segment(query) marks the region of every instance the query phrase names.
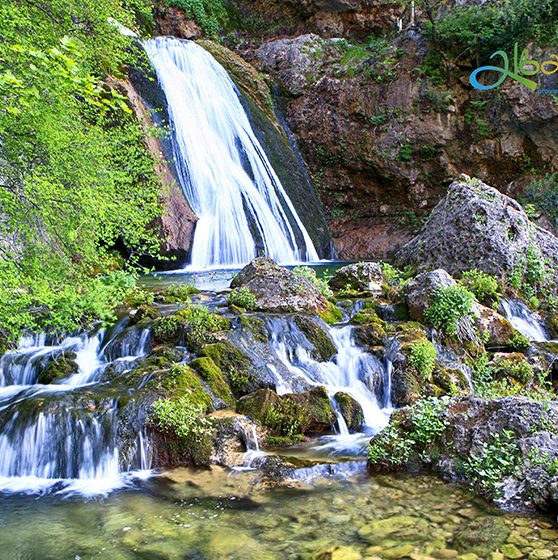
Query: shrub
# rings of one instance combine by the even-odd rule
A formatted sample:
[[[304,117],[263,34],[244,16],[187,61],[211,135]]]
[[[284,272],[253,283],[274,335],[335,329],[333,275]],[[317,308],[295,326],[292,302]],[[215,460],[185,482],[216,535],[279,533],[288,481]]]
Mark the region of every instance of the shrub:
[[[428,379],[432,373],[435,367],[435,361],[437,354],[434,344],[429,339],[424,339],[413,343],[410,347],[409,364],[415,368],[424,380]]]
[[[530,345],[530,341],[525,336],[520,333],[516,331],[507,341],[507,345],[512,351],[516,351],[521,352],[528,349]]]
[[[210,334],[227,329],[229,325],[228,321],[224,318],[218,315],[211,313],[208,308],[199,304],[195,304],[187,307],[178,311],[175,315],[184,327],[184,334],[186,345],[195,350],[202,346],[207,340]]]
[[[382,463],[394,466],[407,464],[414,455],[423,456],[425,452],[435,444],[437,439],[445,430],[447,426],[444,416],[449,400],[445,398],[439,399],[430,397],[419,401],[405,411],[407,415],[391,421],[389,425],[371,441],[368,452],[368,458],[371,463]]]
[[[474,294],[478,301],[483,302],[490,302],[498,300],[499,285],[495,276],[473,269],[463,273],[461,280],[461,284],[471,292]]]
[[[173,431],[178,437],[186,439],[193,437],[198,437],[206,435],[211,426],[211,422],[208,418],[204,416],[204,406],[197,404],[193,404],[187,396],[183,396],[175,399],[159,399],[153,403],[153,411],[151,415],[151,421],[155,423],[158,428],[164,431]]]
[[[166,0],[167,5],[179,7],[184,10],[186,17],[195,20],[206,34],[215,37],[228,22],[228,14],[223,4],[222,0]]]
[[[523,384],[527,383],[533,378],[534,374],[532,366],[524,360],[518,362],[511,359],[504,359],[496,365],[497,373],[500,375],[510,377]]]
[[[305,278],[311,282],[319,291],[322,295],[328,299],[333,297],[333,293],[329,287],[327,281],[323,279],[317,278],[316,271],[309,267],[305,266],[298,266],[293,269],[293,273],[297,276]]]
[[[475,296],[463,286],[459,285],[455,285],[438,289],[433,293],[430,305],[425,312],[425,319],[435,328],[440,329],[447,334],[451,336],[458,334],[460,320],[466,317],[473,315],[474,311]]]
[[[257,305],[257,301],[256,296],[252,293],[248,287],[242,287],[232,290],[227,296],[227,305],[234,305],[245,309],[249,311],[256,309]]]

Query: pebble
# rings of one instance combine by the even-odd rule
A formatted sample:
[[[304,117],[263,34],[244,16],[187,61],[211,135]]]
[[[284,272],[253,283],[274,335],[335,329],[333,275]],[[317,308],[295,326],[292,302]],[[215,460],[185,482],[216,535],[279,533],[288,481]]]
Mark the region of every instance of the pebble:
[[[558,531],[553,529],[542,529],[540,532],[540,537],[545,540],[558,540]]]
[[[501,546],[501,551],[505,558],[513,559],[512,560],[521,558],[525,555],[513,544],[508,543]]]
[[[540,560],[545,560],[549,559],[554,558],[554,554],[551,550],[545,549],[538,549],[532,551],[529,556],[529,559]]]

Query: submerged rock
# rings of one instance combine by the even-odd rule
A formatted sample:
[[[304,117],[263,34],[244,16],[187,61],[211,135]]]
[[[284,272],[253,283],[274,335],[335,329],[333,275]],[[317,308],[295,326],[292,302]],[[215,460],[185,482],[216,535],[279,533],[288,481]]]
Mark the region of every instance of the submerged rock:
[[[547,258],[553,269],[558,269],[558,239],[549,232],[532,223],[519,203],[477,179],[472,179],[462,174],[452,183],[447,194],[437,205],[416,237],[401,248],[396,255],[396,261],[401,266],[412,265],[420,271],[442,268],[453,274],[475,269],[498,276],[510,275],[516,267],[525,265],[526,252],[531,248],[542,260]]]
[[[231,288],[246,286],[256,297],[258,301],[258,309],[263,311],[286,312],[295,312],[306,311],[315,313],[325,311],[328,307],[328,302],[314,285],[307,279],[279,266],[275,261],[266,257],[258,257],[240,271],[231,283]]]

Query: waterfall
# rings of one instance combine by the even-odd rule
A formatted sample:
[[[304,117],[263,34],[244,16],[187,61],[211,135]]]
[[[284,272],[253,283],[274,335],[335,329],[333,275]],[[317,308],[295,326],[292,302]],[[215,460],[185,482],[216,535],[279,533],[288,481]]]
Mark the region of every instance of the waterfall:
[[[292,322],[279,318],[267,319],[272,336],[271,344],[277,356],[293,376],[311,386],[323,385],[331,399],[333,409],[337,417],[338,438],[328,438],[333,447],[345,448],[353,446],[355,440],[349,432],[347,425],[333,396],[339,392],[347,393],[361,405],[364,417],[364,431],[369,434],[376,433],[386,426],[391,412],[391,361],[387,359],[385,364],[376,357],[359,348],[353,341],[353,326],[335,326],[328,329],[338,353],[328,362],[317,362],[311,355],[311,345],[304,335]],[[276,389],[279,394],[293,392],[292,380],[279,375],[276,368],[271,369],[277,377]]]
[[[541,323],[533,312],[520,300],[507,300],[503,299],[501,302],[501,307],[505,316],[514,328],[531,341],[540,342],[547,341],[548,337]]]
[[[248,116],[241,103],[239,91],[226,71],[208,52],[193,42],[167,37],[158,37],[144,42],[144,47],[150,59],[166,97],[173,134],[173,149],[178,176],[188,202],[198,218],[194,235],[190,265],[192,269],[211,267],[241,267],[258,255],[266,255],[281,263],[319,260],[319,256],[304,226],[252,129]]]
[[[93,495],[103,493],[125,485],[133,474],[132,467],[148,469],[150,461],[150,451],[143,433],[137,433],[135,464],[121,468],[117,413],[120,399],[113,396],[93,393],[94,388],[103,382],[103,374],[108,366],[125,365],[147,354],[150,344],[149,331],[120,323],[108,334],[104,328],[92,334],[65,337],[58,343],[44,336],[23,338],[16,350],[6,353],[0,360],[0,491],[35,492],[49,489]],[[76,371],[69,372],[66,378],[44,385],[38,382],[42,370],[52,361],[71,352]]]

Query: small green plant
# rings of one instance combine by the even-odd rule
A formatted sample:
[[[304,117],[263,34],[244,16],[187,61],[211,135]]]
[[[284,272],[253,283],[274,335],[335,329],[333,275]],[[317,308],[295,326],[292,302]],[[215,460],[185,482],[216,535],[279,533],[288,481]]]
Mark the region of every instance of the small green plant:
[[[186,344],[191,348],[195,350],[200,348],[208,339],[210,334],[229,328],[229,322],[224,318],[218,315],[211,313],[208,308],[199,304],[195,304],[187,307],[178,311],[175,315],[182,325],[184,329],[184,336]]]
[[[483,442],[476,454],[471,456],[464,464],[465,472],[469,479],[487,494],[493,497],[500,497],[502,492],[501,488],[503,480],[507,477],[517,474],[519,467],[520,453],[519,448],[514,440],[514,432],[507,430],[503,430],[502,434],[497,433],[493,435],[491,443]]]
[[[317,277],[316,271],[309,267],[305,266],[298,266],[293,269],[293,274],[299,277],[305,278],[319,290],[322,295],[328,299],[333,298],[333,293],[329,287],[327,281],[323,279]]]
[[[163,317],[156,322],[153,328],[153,334],[155,338],[160,341],[170,341],[177,338],[180,332],[180,321],[174,314],[169,316]]]
[[[424,380],[428,379],[434,370],[437,353],[436,349],[433,343],[427,339],[423,339],[413,343],[410,347],[409,362],[418,372]]]
[[[474,314],[475,295],[459,284],[447,287],[438,289],[433,293],[429,307],[425,310],[425,317],[429,324],[435,328],[439,329],[451,336],[458,334],[461,320]]]
[[[195,20],[206,34],[215,37],[222,30],[223,26],[227,24],[229,18],[226,10],[223,4],[222,0],[165,0],[167,5],[179,7],[184,11],[186,17]]]
[[[186,284],[170,284],[165,290],[163,294],[164,299],[165,303],[178,303],[189,304],[191,295],[199,292],[199,290],[192,285]]]
[[[461,280],[461,284],[471,292],[474,294],[478,301],[482,302],[491,303],[498,300],[499,285],[495,276],[473,269],[463,273]]]
[[[227,305],[234,305],[243,308],[249,311],[256,309],[257,305],[257,300],[255,295],[251,292],[249,288],[244,286],[233,290],[227,295]]]
[[[522,352],[528,349],[530,345],[530,341],[523,335],[517,331],[507,340],[507,345],[512,351],[517,352]]]
[[[541,467],[547,472],[549,476],[553,477],[558,474],[558,458],[551,455],[543,452],[539,449],[532,449],[529,454],[529,459],[532,465]]]
[[[292,438],[302,431],[306,409],[300,404],[293,399],[289,398],[283,398],[280,402],[268,409],[263,420],[263,424],[275,432],[275,434],[283,437]]]
[[[499,375],[509,377],[523,384],[528,383],[534,376],[533,368],[525,360],[517,361],[510,359],[504,359],[497,364],[496,371]]]
[[[204,407],[201,405],[193,404],[187,396],[182,396],[174,399],[159,399],[153,403],[153,411],[151,415],[151,420],[157,427],[163,431],[172,431],[179,437],[185,439],[192,437],[204,436],[211,427],[212,423],[208,418],[204,416]]]
[[[401,416],[391,421],[387,428],[374,437],[370,444],[368,451],[368,458],[371,463],[382,463],[394,466],[403,465],[409,462],[413,456],[425,457],[446,429],[447,425],[444,414],[449,402],[446,398],[439,399],[430,397],[419,401],[414,405],[403,411]]]

